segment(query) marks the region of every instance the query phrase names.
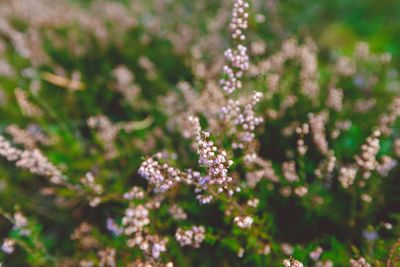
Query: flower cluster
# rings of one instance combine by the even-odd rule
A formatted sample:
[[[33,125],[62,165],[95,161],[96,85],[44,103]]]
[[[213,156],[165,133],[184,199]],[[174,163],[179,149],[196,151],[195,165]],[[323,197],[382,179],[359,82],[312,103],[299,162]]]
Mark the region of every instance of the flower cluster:
[[[18,104],[22,111],[23,115],[30,117],[39,117],[43,115],[44,114],[42,110],[37,106],[29,101],[27,93],[21,89],[17,88],[15,90],[15,96]]]
[[[174,204],[169,208],[168,213],[176,220],[185,220],[187,218],[187,214],[185,213],[183,209],[176,204]]]
[[[71,236],[72,241],[73,240],[78,240],[81,246],[85,249],[90,250],[88,249],[98,248],[99,246],[99,241],[92,235],[93,226],[86,222],[82,222],[74,231]]]
[[[319,114],[310,114],[310,118],[309,122],[311,130],[311,134],[314,142],[321,153],[326,155],[329,153],[328,150],[328,144],[326,138],[325,125],[328,119],[328,114],[327,112],[323,112]]]
[[[329,107],[333,109],[337,112],[338,112],[342,111],[343,105],[343,90],[339,88],[335,88],[333,87],[329,89],[328,98],[326,103],[327,107]]]
[[[90,117],[87,121],[88,126],[91,128],[98,130],[99,137],[105,145],[106,153],[105,157],[108,159],[111,159],[117,156],[118,153],[113,143],[120,129],[115,125],[111,123],[109,119],[106,116],[101,115],[94,117]]]
[[[96,197],[91,197],[89,202],[90,206],[95,207],[99,205],[101,201],[101,199],[98,195],[102,194],[103,192],[103,187],[101,184],[97,183],[95,183],[95,179],[94,175],[90,172],[89,172],[85,174],[85,176],[81,178],[81,183],[96,195]]]
[[[245,106],[243,113],[239,113],[237,117],[235,118],[234,122],[236,126],[241,128],[239,139],[238,143],[232,143],[233,148],[239,147],[240,148],[244,147],[243,143],[250,143],[254,139],[255,135],[252,131],[254,131],[256,126],[260,125],[263,121],[263,118],[255,115],[255,113],[253,110],[254,106],[260,101],[263,95],[261,92],[254,92],[252,98],[251,102]]]
[[[115,249],[109,248],[105,248],[107,249],[101,250],[98,253],[99,259],[100,257],[99,265],[100,267],[107,266],[113,267],[116,266],[115,256],[116,252]]]
[[[229,27],[232,33],[232,40],[239,40],[239,44],[236,45],[235,49],[227,49],[224,54],[225,58],[227,59],[231,66],[225,65],[223,69],[224,74],[227,75],[227,79],[222,79],[220,82],[224,91],[228,94],[233,93],[236,89],[240,89],[242,87],[242,83],[240,79],[245,71],[249,68],[249,58],[247,54],[247,47],[242,44],[241,42],[245,41],[246,38],[244,34],[244,31],[248,26],[247,22],[249,14],[245,10],[249,8],[249,4],[243,0],[234,0],[234,7],[232,13],[232,19]]]
[[[350,266],[353,267],[368,267],[372,266],[370,264],[366,262],[365,258],[362,257],[357,260],[353,259],[350,260]]]
[[[237,216],[239,217],[235,217],[233,221],[237,226],[244,229],[246,228],[250,228],[252,225],[254,221],[254,219],[252,217],[248,216]]]
[[[139,205],[135,207],[131,207],[126,210],[125,215],[122,219],[122,223],[125,227],[124,232],[127,235],[132,235],[132,234],[143,230],[143,227],[149,224],[150,223],[149,214],[148,210],[143,206]]]
[[[155,160],[153,157],[150,157],[142,163],[138,171],[139,174],[144,178],[149,181],[150,184],[154,185],[154,192],[164,192],[176,184],[180,182],[184,182],[191,183],[191,179],[186,179],[185,174],[179,170],[169,166],[165,162],[162,166],[156,159],[159,159],[163,156],[159,153],[155,155]]]
[[[128,240],[127,243],[128,247],[131,247],[138,246],[145,254],[154,259],[158,259],[160,256],[161,252],[165,252],[166,250],[166,245],[168,242],[168,238],[164,238],[162,239],[157,235],[153,235],[145,233],[144,235],[141,233],[136,233],[134,237]]]
[[[229,195],[233,195],[233,191],[230,187],[233,180],[229,175],[228,172],[229,167],[233,165],[233,161],[227,159],[227,153],[224,151],[218,151],[218,148],[215,146],[213,141],[208,140],[210,136],[208,132],[202,132],[200,136],[198,152],[199,158],[199,164],[202,166],[207,167],[207,175],[200,178],[199,183],[200,186],[205,187],[208,185],[218,185],[218,192],[223,192],[221,191],[227,190]]]
[[[376,156],[379,151],[380,147],[380,143],[378,138],[381,134],[379,130],[373,132],[373,134],[366,139],[366,144],[361,145],[361,150],[362,150],[360,155],[355,155],[355,159],[357,166],[361,169],[363,178],[367,179],[371,175],[371,171],[375,170],[378,166],[378,163],[376,159]]]
[[[11,238],[6,238],[6,240],[5,238],[1,247],[2,251],[8,254],[10,254],[14,252],[14,250],[15,240]]]
[[[288,259],[286,259],[283,261],[283,265],[286,267],[302,267],[304,266],[303,263],[302,263],[297,260],[295,260],[292,258]]]
[[[357,170],[355,167],[351,166],[347,167],[344,167],[340,168],[339,178],[338,178],[342,186],[347,189],[347,188],[353,184],[357,171]]]
[[[294,161],[288,161],[290,162],[285,162],[282,164],[282,168],[283,174],[287,181],[291,182],[295,182],[299,181],[299,178],[296,171],[296,165]]]
[[[48,177],[52,183],[59,184],[63,183],[62,173],[59,169],[50,162],[48,160],[38,149],[30,150],[22,150],[15,148],[11,146],[10,142],[6,141],[4,137],[0,135],[0,155],[6,158],[10,161],[16,161],[16,166],[25,169],[27,169],[34,174],[37,174],[43,176]]]
[[[123,197],[128,200],[137,199],[143,199],[144,197],[144,192],[141,188],[137,186],[133,186],[131,190],[125,193],[124,193]]]
[[[205,230],[203,226],[192,226],[192,228],[187,230],[184,230],[180,228],[179,227],[175,235],[176,240],[178,241],[181,246],[192,246],[196,248],[200,247],[200,244],[204,241],[205,237]]]

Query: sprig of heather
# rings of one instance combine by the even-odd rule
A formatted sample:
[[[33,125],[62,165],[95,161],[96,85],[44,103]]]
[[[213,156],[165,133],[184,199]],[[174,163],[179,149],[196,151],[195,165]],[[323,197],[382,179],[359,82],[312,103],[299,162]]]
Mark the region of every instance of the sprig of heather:
[[[15,161],[16,166],[24,169],[28,169],[31,173],[40,175],[49,178],[52,183],[57,184],[63,184],[64,182],[61,171],[53,164],[42,154],[40,150],[36,149],[30,150],[21,150],[17,148],[12,147],[10,142],[9,142],[2,136],[0,136],[0,156],[4,157],[9,161]]]
[[[232,147],[243,149],[247,147],[250,142],[254,139],[254,132],[255,127],[263,122],[263,118],[255,115],[253,110],[256,103],[260,101],[263,96],[262,92],[254,92],[250,103],[242,103],[238,100],[233,98],[231,94],[237,90],[242,88],[242,78],[244,74],[250,67],[250,61],[245,43],[246,39],[245,32],[248,27],[248,20],[249,14],[247,10],[249,7],[249,3],[242,0],[234,0],[234,6],[232,12],[232,18],[229,27],[234,44],[234,48],[229,48],[225,50],[224,55],[228,63],[223,68],[223,74],[227,77],[219,81],[223,90],[226,94],[226,98],[227,102],[225,106],[221,107],[219,111],[219,118],[223,128],[232,128],[226,133],[234,137]]]
[[[244,44],[245,39],[246,41],[245,31],[248,27],[248,19],[249,15],[246,10],[249,8],[249,4],[245,1],[241,0],[234,0],[234,6],[232,12],[232,19],[229,25],[229,30],[230,28],[232,34],[232,38],[236,43],[233,49],[229,48],[225,50],[224,55],[228,63],[223,68],[223,72],[227,77],[224,79],[219,80],[223,90],[223,91],[229,94],[233,93],[236,89],[240,89],[242,86],[241,78],[243,74],[243,72],[249,69],[249,57],[247,54],[247,48]]]

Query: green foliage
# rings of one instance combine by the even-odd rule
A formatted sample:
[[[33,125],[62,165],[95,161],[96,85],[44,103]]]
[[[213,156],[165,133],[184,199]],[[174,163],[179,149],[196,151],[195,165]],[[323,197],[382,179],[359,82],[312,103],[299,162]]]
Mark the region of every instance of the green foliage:
[[[254,1],[250,15],[247,46],[259,40],[266,45],[266,52],[259,54],[251,52],[251,62],[255,65],[281,51],[281,43],[297,35],[296,45],[310,45],[308,37],[312,38],[318,48],[316,79],[321,93],[314,99],[302,91],[302,66],[298,59],[287,60],[279,71],[279,89],[274,93],[267,80],[273,73],[245,77],[243,89],[232,97],[250,98],[253,90],[263,92],[265,97],[254,109],[265,118],[265,123],[255,130],[257,154],[270,163],[278,181],[264,177],[253,187],[246,182],[248,174],[262,169],[244,164],[246,152],[231,147],[236,136],[215,126],[209,114],[219,94],[208,95],[207,107],[194,107],[178,83],[185,80],[189,83],[195,99],[199,101],[206,89],[219,83],[223,49],[230,46],[227,22],[222,16],[231,14],[231,3],[224,1],[61,1],[68,12],[79,12],[80,19],[60,18],[62,22],[40,23],[25,15],[16,7],[15,15],[11,4],[4,4],[5,13],[0,13],[0,25],[5,21],[13,31],[0,27],[0,133],[17,149],[31,150],[8,130],[12,124],[33,134],[42,134],[49,143],[36,142],[33,148],[38,148],[48,160],[62,172],[62,183],[54,185],[46,175],[33,174],[16,166],[5,158],[0,157],[0,200],[1,204],[0,235],[15,240],[15,250],[11,255],[0,252],[0,261],[6,266],[77,266],[84,259],[101,266],[101,251],[112,247],[116,252],[116,266],[126,266],[138,259],[150,260],[150,256],[137,247],[127,247],[128,237],[107,231],[107,219],[114,218],[117,226],[123,225],[122,218],[128,208],[144,205],[157,196],[151,185],[137,173],[140,163],[161,150],[164,158],[161,162],[181,170],[194,169],[206,174],[207,168],[198,168],[198,156],[193,148],[194,141],[183,137],[184,126],[180,116],[195,112],[203,129],[211,129],[212,139],[219,147],[229,151],[234,162],[230,170],[242,190],[232,197],[223,194],[207,205],[200,205],[191,185],[180,185],[168,191],[158,208],[150,209],[151,224],[145,233],[168,238],[166,253],[162,252],[157,265],[171,261],[178,266],[279,266],[289,255],[308,266],[316,266],[309,254],[320,246],[324,249],[318,261],[330,260],[337,266],[348,266],[350,259],[366,258],[373,266],[384,266],[389,259],[398,267],[400,255],[397,239],[400,235],[400,197],[399,166],[394,167],[386,176],[374,169],[368,181],[358,172],[353,186],[344,189],[339,180],[341,167],[356,163],[353,155],[360,155],[366,140],[380,124],[383,114],[390,114],[389,108],[399,92],[400,41],[397,37],[400,27],[397,21],[400,10],[399,1],[263,1]],[[295,128],[310,121],[310,114],[318,115],[325,112],[329,118],[324,125],[327,134],[326,139],[337,163],[330,173],[316,174],[330,158],[318,148],[311,134],[303,135],[308,151],[303,156],[297,149],[299,135],[295,133]],[[205,239],[199,248],[183,247],[174,239],[177,228],[188,229],[195,224],[205,226]],[[380,146],[376,159],[381,163],[386,155],[394,159],[399,157],[394,148],[400,135],[399,122],[395,121],[390,126],[391,134],[379,136]],[[238,208],[233,205],[233,200],[253,215],[253,228],[243,229],[232,223]],[[331,87],[343,89],[343,108],[339,112],[326,104]],[[16,96],[16,88],[20,88],[29,102],[41,110],[41,115],[27,115]],[[115,138],[107,139],[100,126],[90,126],[88,119],[104,115],[108,121],[105,131],[117,128]],[[354,63],[355,73],[351,75],[338,75],[337,62],[345,56]],[[282,164],[293,160],[300,180],[292,182],[286,180]],[[123,197],[134,186],[141,187],[148,198],[128,200]],[[102,188],[101,194],[83,183],[82,179],[90,171]],[[357,56],[356,46],[360,40],[370,43],[370,57]],[[177,220],[171,215],[170,206],[177,204],[188,214],[185,220]],[[15,33],[21,33],[31,54],[26,56],[16,42]],[[83,221],[92,226],[83,237],[71,238]],[[21,228],[15,228],[16,211],[22,211],[29,221]],[[134,77],[123,85],[115,71],[121,67]],[[304,196],[281,193],[288,189],[292,192],[305,184],[308,191]],[[344,121],[351,121],[350,127],[340,130],[338,136],[331,135]],[[392,56],[391,64],[380,59],[387,50]],[[247,200],[259,199],[257,207],[247,206]],[[357,107],[365,107],[372,98],[373,108],[357,111]],[[293,250],[286,254],[282,247],[288,243]],[[292,95],[297,101],[282,108]],[[82,86],[74,90],[72,81],[78,81]],[[101,199],[99,205],[92,205],[97,196]],[[7,65],[12,69],[10,75],[4,69]],[[293,133],[284,135],[285,129]]]

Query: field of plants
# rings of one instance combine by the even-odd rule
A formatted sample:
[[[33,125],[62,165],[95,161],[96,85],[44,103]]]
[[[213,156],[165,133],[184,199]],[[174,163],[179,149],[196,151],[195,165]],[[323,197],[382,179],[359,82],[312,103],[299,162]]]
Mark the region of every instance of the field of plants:
[[[243,266],[340,267],[400,266],[400,52],[400,0],[351,0],[0,0],[0,267],[31,266],[89,267],[93,266],[170,267],[176,266],[227,267]]]

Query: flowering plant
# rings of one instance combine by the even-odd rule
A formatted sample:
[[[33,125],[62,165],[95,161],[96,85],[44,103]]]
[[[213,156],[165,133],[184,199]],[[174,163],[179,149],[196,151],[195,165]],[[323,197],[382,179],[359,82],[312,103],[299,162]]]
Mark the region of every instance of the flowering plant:
[[[17,5],[10,2],[0,3],[0,114],[7,114],[0,120],[0,198],[2,202],[0,228],[3,237],[0,265],[68,266],[320,266],[396,266],[400,260],[400,234],[399,195],[397,159],[400,155],[399,121],[400,112],[399,79],[390,53],[374,53],[366,42],[358,42],[351,53],[320,50],[320,44],[306,35],[299,38],[284,36],[281,41],[271,41],[261,27],[268,22],[274,35],[282,32],[275,1],[268,1],[268,16],[264,16],[260,1],[224,0],[217,5],[211,0],[193,3],[165,1],[94,2],[84,7],[63,0],[56,5],[44,1],[17,0]],[[208,16],[200,21],[186,17],[186,8]],[[207,11],[216,6],[216,14]]]

